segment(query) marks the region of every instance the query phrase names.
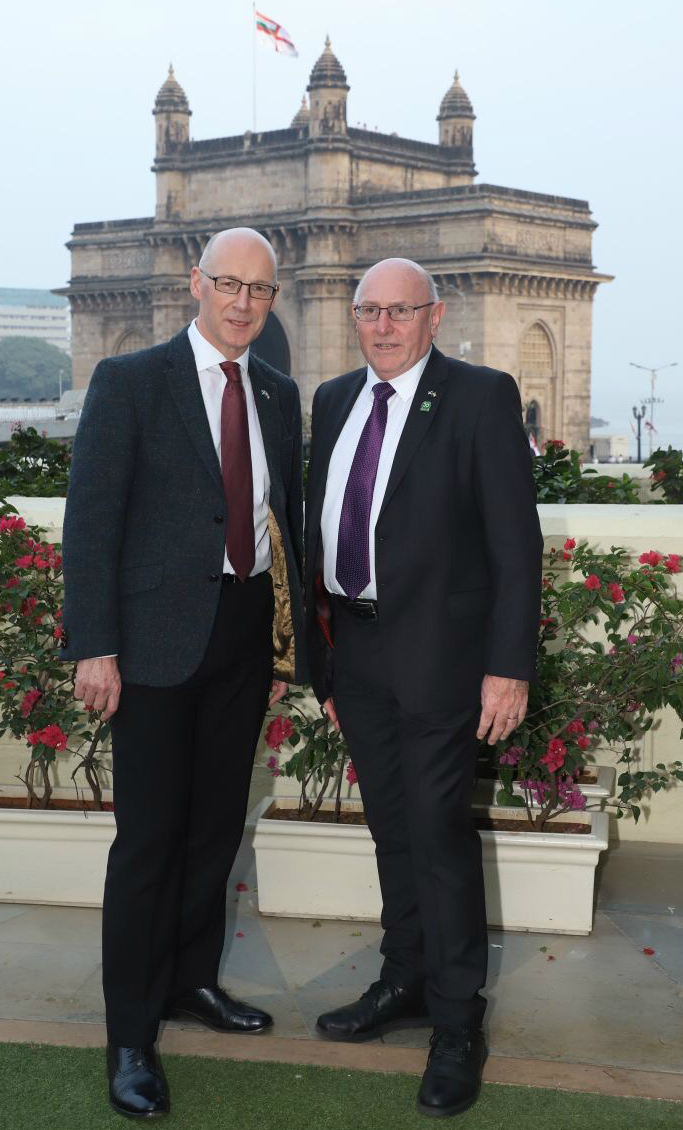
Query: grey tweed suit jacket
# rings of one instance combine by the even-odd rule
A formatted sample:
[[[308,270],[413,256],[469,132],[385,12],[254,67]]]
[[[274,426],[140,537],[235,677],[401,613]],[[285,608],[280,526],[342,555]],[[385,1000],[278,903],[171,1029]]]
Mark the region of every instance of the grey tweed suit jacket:
[[[224,555],[226,498],[187,330],[166,343],[132,354],[102,360],[93,373],[76,436],[66,507],[63,546],[65,589],[63,657],[66,661],[117,653],[123,681],[166,687],[183,682],[197,669],[205,653],[217,609]],[[306,677],[303,657],[301,412],[296,383],[250,353],[249,368],[270,477],[270,523],[277,605],[284,606],[289,620],[283,645],[280,627],[280,676],[299,683]],[[278,559],[281,566],[279,580],[275,574]]]

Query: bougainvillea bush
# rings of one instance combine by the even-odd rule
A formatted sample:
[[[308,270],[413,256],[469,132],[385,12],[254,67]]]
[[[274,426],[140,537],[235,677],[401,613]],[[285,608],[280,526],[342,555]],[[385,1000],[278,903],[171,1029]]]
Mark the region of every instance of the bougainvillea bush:
[[[334,780],[334,821],[339,822],[341,810],[341,795],[344,779],[353,784],[357,780],[352,764],[348,759],[348,749],[342,736],[331,723],[324,712],[311,705],[311,695],[302,690],[290,689],[282,702],[285,711],[275,715],[268,724],[265,736],[266,743],[274,752],[267,763],[272,775],[294,778],[299,782],[299,817],[304,820],[314,820],[327,794],[330,783]],[[281,763],[275,753],[280,754],[283,743],[287,746],[287,760]]]
[[[614,546],[609,553],[596,553],[585,544],[568,537],[562,546],[551,550],[551,566],[543,577],[539,634],[539,679],[531,687],[527,717],[507,742],[481,748],[492,757],[500,785],[496,798],[498,805],[525,808],[528,827],[538,832],[561,813],[586,809],[586,797],[577,785],[577,778],[593,761],[597,750],[610,750],[619,762],[618,791],[611,803],[619,818],[628,812],[638,821],[642,799],[683,780],[683,765],[677,760],[646,770],[639,768],[641,740],[653,724],[655,712],[668,705],[683,719],[683,602],[675,593],[673,576],[681,571],[681,557],[649,550],[634,564],[625,550]],[[301,786],[300,816],[312,820],[333,778],[338,818],[345,766],[349,781],[356,781],[344,741],[323,715],[303,706],[304,692],[295,690],[283,701],[286,708],[269,722],[265,741],[280,757],[272,756],[268,765],[275,776],[295,777]],[[308,795],[317,782],[316,800]]]
[[[0,601],[2,608],[0,635],[0,736],[7,733],[26,743],[26,763],[18,776],[27,789],[27,807],[48,808],[53,790],[51,771],[58,757],[75,757],[77,763],[72,775],[80,797],[79,783],[83,777],[91,790],[94,807],[102,808],[101,769],[101,749],[109,731],[108,724],[100,722],[94,712],[85,712],[73,696],[73,665],[60,661],[59,640],[62,634],[62,562],[59,546],[43,540],[44,530],[30,525],[7,503],[0,503]]]
[[[639,502],[638,483],[626,473],[599,475],[593,469],[583,470],[580,452],[567,448],[561,439],[551,439],[545,443],[543,453],[533,458],[532,464],[538,503],[634,504]]]
[[[681,556],[649,550],[634,565],[625,550],[614,546],[609,553],[594,553],[587,544],[568,537],[561,548],[551,548],[551,567],[543,578],[539,647],[539,680],[531,685],[527,717],[504,747],[499,743],[494,756],[502,787],[496,796],[498,805],[525,806],[530,827],[539,831],[558,813],[586,808],[586,800],[575,780],[599,748],[615,753],[620,769],[617,794],[611,803],[619,818],[629,811],[638,820],[641,799],[683,780],[683,764],[676,760],[647,771],[638,767],[641,738],[653,725],[655,712],[668,705],[683,719],[683,601],[676,595],[672,577],[681,571]],[[512,789],[516,781],[523,795]]]
[[[643,465],[651,469],[651,491],[661,491],[666,502],[674,504],[683,504],[683,452],[669,447],[665,450],[660,448],[654,452]]]

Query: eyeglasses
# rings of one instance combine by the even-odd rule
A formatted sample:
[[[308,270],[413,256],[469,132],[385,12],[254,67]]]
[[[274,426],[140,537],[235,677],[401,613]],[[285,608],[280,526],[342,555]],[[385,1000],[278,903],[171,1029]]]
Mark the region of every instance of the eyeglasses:
[[[367,304],[358,304],[353,307],[354,313],[357,320],[369,322],[377,321],[382,310],[386,310],[391,320],[405,322],[413,320],[417,310],[434,305],[436,301],[431,301],[417,306],[402,304],[398,304],[385,307]]]
[[[262,300],[271,300],[279,289],[279,284],[271,285],[258,282],[247,283],[228,276],[212,276],[200,267],[199,269],[202,274],[213,282],[216,290],[223,293],[235,296],[240,293],[243,286],[247,286],[251,298]]]

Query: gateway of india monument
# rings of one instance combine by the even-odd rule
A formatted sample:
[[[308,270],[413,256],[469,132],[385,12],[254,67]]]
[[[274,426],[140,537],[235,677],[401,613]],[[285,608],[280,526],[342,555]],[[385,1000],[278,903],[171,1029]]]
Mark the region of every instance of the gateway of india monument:
[[[298,381],[306,411],[318,383],[361,364],[349,308],[356,284],[367,267],[380,258],[405,255],[431,270],[448,308],[437,341],[444,353],[509,371],[518,379],[528,427],[540,443],[554,437],[586,452],[589,438],[592,298],[599,283],[610,278],[593,270],[591,247],[594,225],[587,201],[475,183],[472,104],[456,76],[438,108],[438,141],[427,143],[347,124],[348,79],[328,40],[311,73],[306,96],[289,128],[206,140],[191,140],[189,102],[171,67],[153,108],[156,127],[156,209],[153,217],[76,224],[71,241],[72,278],[62,291],[71,303],[74,387],[86,387],[95,364],[104,356],[129,352],[166,340],[194,317],[196,307],[188,291],[188,274],[212,232],[235,225],[253,225],[273,243],[279,259],[282,290],[255,351]]]

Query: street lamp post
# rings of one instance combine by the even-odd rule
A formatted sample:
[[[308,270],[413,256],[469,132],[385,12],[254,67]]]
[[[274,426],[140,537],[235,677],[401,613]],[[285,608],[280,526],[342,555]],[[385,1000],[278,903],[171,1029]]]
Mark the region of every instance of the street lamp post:
[[[670,363],[655,368],[646,366],[632,362],[628,362],[631,366],[650,373],[651,383],[651,395],[647,402],[650,406],[649,437],[649,455],[652,455],[654,428],[654,404],[664,402],[656,399],[655,394],[656,378],[658,373],[664,369],[677,366],[677,362]]]
[[[634,405],[632,411],[637,423],[637,430],[636,434],[637,440],[637,463],[641,464],[641,422],[646,412],[646,408],[644,403],[642,403],[640,412]]]

